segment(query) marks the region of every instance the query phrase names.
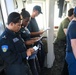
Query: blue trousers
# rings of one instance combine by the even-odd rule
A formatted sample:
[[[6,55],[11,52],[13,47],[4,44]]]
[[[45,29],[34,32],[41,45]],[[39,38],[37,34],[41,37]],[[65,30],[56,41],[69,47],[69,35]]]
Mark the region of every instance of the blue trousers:
[[[36,59],[31,59],[28,61],[33,75],[39,75],[40,73],[40,66],[38,62],[37,57],[34,58]]]
[[[28,64],[27,64],[21,63],[23,64],[14,64],[8,65],[5,69],[5,74],[8,75],[32,75],[30,70]]]
[[[68,67],[69,75],[76,75],[76,60],[73,53],[71,52],[66,52],[66,60],[68,64]]]

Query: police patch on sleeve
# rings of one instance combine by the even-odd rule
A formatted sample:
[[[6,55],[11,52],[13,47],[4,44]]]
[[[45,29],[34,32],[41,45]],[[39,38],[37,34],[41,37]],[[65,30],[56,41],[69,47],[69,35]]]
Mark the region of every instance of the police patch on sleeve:
[[[3,52],[6,52],[8,49],[8,45],[2,45],[1,48]]]

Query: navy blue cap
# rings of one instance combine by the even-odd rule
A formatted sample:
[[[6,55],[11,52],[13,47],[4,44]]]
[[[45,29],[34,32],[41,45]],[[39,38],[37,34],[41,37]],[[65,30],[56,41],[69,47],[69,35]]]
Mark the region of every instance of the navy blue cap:
[[[33,10],[37,10],[38,12],[42,14],[41,7],[37,5],[35,6],[34,6]]]
[[[76,6],[74,9],[74,14],[76,14]]]

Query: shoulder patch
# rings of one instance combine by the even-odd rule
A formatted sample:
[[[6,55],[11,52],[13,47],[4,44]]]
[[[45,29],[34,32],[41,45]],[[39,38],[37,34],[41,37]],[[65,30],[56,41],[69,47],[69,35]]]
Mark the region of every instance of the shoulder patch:
[[[8,45],[2,45],[1,48],[3,52],[6,52],[8,49]]]
[[[6,39],[6,36],[5,35],[1,38]]]

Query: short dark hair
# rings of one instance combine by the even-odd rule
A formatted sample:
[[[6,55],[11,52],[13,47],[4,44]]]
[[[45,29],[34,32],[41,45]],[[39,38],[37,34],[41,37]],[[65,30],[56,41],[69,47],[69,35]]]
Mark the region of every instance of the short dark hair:
[[[19,21],[20,20],[21,20],[20,14],[16,12],[13,12],[9,14],[8,17],[7,22],[8,26],[11,22],[15,23],[18,23]]]
[[[23,18],[24,19],[28,17],[30,17],[30,16],[29,12],[24,9],[26,8],[23,8],[21,12],[21,14]]]
[[[73,15],[74,14],[73,11],[74,13],[74,8],[72,8],[68,10],[68,15],[69,17]]]

